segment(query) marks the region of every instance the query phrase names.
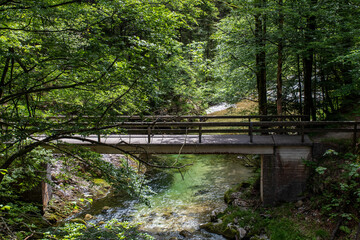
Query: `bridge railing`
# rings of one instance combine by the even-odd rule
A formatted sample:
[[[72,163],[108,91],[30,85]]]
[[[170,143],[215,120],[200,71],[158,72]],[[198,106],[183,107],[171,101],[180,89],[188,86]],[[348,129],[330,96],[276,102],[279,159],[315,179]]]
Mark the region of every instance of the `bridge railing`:
[[[237,119],[241,119],[257,121],[274,121],[278,120],[301,121],[305,120],[307,116],[305,115],[244,115],[224,115],[220,116],[214,115],[142,115],[144,116],[136,115],[120,115],[116,116],[106,117],[106,122],[126,122],[139,121],[143,122],[162,121],[173,121],[177,122],[186,121],[196,121],[205,120],[203,121],[212,120],[223,120],[227,119],[232,120]],[[74,120],[80,117],[75,115],[73,116],[65,116],[59,115],[61,116],[49,117],[47,119],[57,120],[66,119],[64,120],[74,119]],[[88,119],[90,122],[99,121],[99,118],[94,116],[82,116],[81,119]]]
[[[202,134],[247,134],[250,138],[250,142],[252,142],[254,135],[267,134],[277,134],[300,135],[303,143],[305,134],[314,133],[340,132],[351,133],[353,134],[353,145],[356,146],[357,136],[359,129],[360,122],[352,121],[323,121],[319,122],[307,121],[278,121],[278,116],[270,116],[277,121],[259,121],[259,119],[246,117],[231,116],[231,118],[227,116],[221,116],[221,118],[211,118],[213,119],[234,119],[238,118],[243,119],[247,118],[248,121],[213,121],[209,122],[207,118],[195,118],[191,116],[190,120],[186,121],[185,117],[181,118],[184,121],[173,120],[169,121],[164,118],[160,120],[148,122],[139,122],[135,121],[129,122],[123,122],[118,125],[123,131],[124,134],[135,135],[148,135],[148,143],[151,143],[151,137],[155,135],[175,134],[188,135],[198,135],[199,143],[202,143]],[[193,119],[197,119],[199,121],[193,121]],[[258,121],[251,121],[254,119]]]
[[[222,116],[202,115],[192,116],[194,115],[181,116],[164,115],[160,116],[117,116],[107,120],[103,125],[113,126],[114,132],[108,129],[106,134],[111,135],[111,134],[146,135],[150,144],[152,136],[169,134],[170,135],[178,134],[185,135],[198,135],[199,143],[201,143],[203,134],[248,134],[251,142],[254,136],[264,134],[277,134],[300,135],[303,142],[305,134],[335,132],[340,132],[352,134],[353,147],[356,147],[360,123],[359,121],[303,121],[307,118],[304,115],[266,116],[257,115],[253,116]],[[86,128],[92,129],[96,118],[90,117],[83,118],[81,123],[69,121],[69,117],[54,117],[54,122],[59,122],[66,121],[69,125],[73,124],[86,130]],[[102,136],[98,134],[98,141],[101,141]]]
[[[276,121],[302,121],[307,116],[303,115],[290,115],[286,116],[282,115],[274,115],[270,116],[256,115],[248,116],[242,115],[226,116],[204,115],[186,115],[182,116],[166,115],[160,115],[158,116],[120,116],[113,118],[113,124],[120,124],[124,129],[126,134],[135,135],[148,135],[148,141],[150,144],[152,135],[165,134],[182,134],[191,135],[198,134],[200,144],[202,141],[202,134],[249,134],[252,140],[253,132],[259,132],[253,124],[253,122]]]

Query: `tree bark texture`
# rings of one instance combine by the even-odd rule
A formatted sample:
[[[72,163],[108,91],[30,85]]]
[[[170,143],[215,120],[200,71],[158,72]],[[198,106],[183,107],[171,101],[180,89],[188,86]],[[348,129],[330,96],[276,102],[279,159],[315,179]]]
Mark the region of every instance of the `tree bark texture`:
[[[257,51],[256,52],[256,70],[257,88],[258,92],[259,110],[259,115],[267,115],[267,104],[266,71],[266,41],[265,37],[266,33],[266,18],[264,14],[258,13],[255,16],[255,42]],[[266,3],[266,0],[258,0],[256,6],[260,8],[264,7]]]
[[[312,92],[312,83],[314,56],[314,49],[311,45],[305,52],[303,57],[303,61],[304,69],[303,67],[304,75],[304,114],[310,117],[310,114],[315,121],[316,114],[313,103]],[[316,17],[314,14],[310,14],[307,19],[307,23],[305,33],[305,45],[311,44],[316,28]],[[317,0],[311,0],[311,7],[316,4]]]
[[[279,3],[279,16],[278,25],[280,36],[278,44],[278,55],[277,76],[277,113],[278,115],[282,115],[283,111],[283,103],[282,84],[283,86],[282,77],[283,55],[283,45],[284,47],[283,40],[283,30],[284,18],[282,10],[283,2],[283,0],[279,0],[278,5]]]

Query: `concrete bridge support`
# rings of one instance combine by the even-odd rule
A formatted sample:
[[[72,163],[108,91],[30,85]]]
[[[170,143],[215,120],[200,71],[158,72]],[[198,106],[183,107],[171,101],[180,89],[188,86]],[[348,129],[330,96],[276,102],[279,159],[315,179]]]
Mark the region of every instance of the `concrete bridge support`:
[[[311,160],[312,156],[312,146],[274,146],[274,154],[270,155],[262,155],[261,160],[261,199],[264,205],[273,205],[279,202],[289,202],[298,200],[305,189],[308,174],[303,160]]]

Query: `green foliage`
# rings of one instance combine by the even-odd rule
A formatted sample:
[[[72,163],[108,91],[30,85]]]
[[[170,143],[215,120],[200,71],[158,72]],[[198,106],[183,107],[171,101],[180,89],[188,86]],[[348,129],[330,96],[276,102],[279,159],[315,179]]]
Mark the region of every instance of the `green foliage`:
[[[31,204],[18,202],[15,200],[23,198],[23,194],[30,190],[39,189],[40,182],[45,180],[46,173],[44,164],[54,161],[62,161],[64,165],[60,174],[55,177],[61,180],[65,189],[71,183],[71,176],[77,176],[83,179],[91,180],[95,177],[100,177],[104,179],[94,180],[94,184],[105,184],[105,180],[108,182],[117,190],[124,191],[146,202],[147,196],[153,192],[146,186],[144,176],[134,168],[129,166],[127,161],[123,158],[119,159],[119,163],[117,167],[111,163],[104,161],[100,155],[83,149],[73,150],[70,155],[73,156],[59,155],[55,157],[51,152],[42,148],[37,148],[24,157],[16,161],[8,170],[2,172],[7,172],[0,186],[1,189],[0,194],[2,205],[0,205],[0,217],[6,218],[6,224],[10,228],[7,230],[3,224],[0,230],[1,234],[9,235],[24,234],[19,239],[24,238],[39,227],[43,226],[45,223],[38,223],[37,218],[41,218],[39,208],[35,207]],[[63,212],[71,211],[92,203],[93,199],[86,196],[64,206]]]
[[[322,167],[320,166],[316,168],[315,171],[319,174],[321,175],[324,174],[327,169],[326,167]]]
[[[53,157],[52,152],[39,147],[35,149],[30,153],[22,158],[18,159],[11,168],[1,172],[4,173],[8,173],[4,177],[0,185],[0,199],[3,201],[12,201],[18,199],[22,194],[35,188],[39,187],[41,181],[45,181],[46,169],[46,164],[50,163]]]
[[[72,149],[68,151],[68,155],[64,155],[58,156],[57,160],[63,162],[64,168],[57,177],[58,178],[63,180],[63,186],[65,187],[70,184],[67,183],[71,176],[77,176],[83,179],[93,182],[93,184],[101,185],[107,187],[113,187],[114,189],[138,198],[146,203],[148,198],[153,193],[150,187],[146,185],[147,181],[142,173],[138,171],[138,168],[130,166],[126,156],[119,158],[115,164],[104,160],[100,154],[90,151],[85,148],[78,148],[76,149]],[[89,202],[88,198],[85,202]]]
[[[35,149],[27,155],[16,160],[12,166],[12,167],[1,173],[6,173],[0,185],[0,236],[4,239],[23,239],[31,234],[37,228],[46,226],[47,224],[41,220],[40,207],[30,203],[26,203],[18,200],[29,200],[27,197],[30,191],[41,189],[40,188],[41,181],[45,181],[46,171],[46,164],[50,163],[53,157],[51,152],[40,147]]]
[[[224,101],[235,102],[246,97],[256,97],[256,76],[257,70],[256,53],[262,50],[266,53],[266,63],[267,95],[270,105],[275,103],[276,99],[278,62],[280,57],[282,65],[281,70],[283,82],[282,89],[283,99],[283,107],[292,113],[301,109],[299,93],[303,96],[304,84],[304,76],[306,71],[303,64],[310,54],[314,56],[312,78],[312,85],[311,91],[315,96],[316,106],[318,114],[324,117],[330,113],[335,113],[345,98],[359,96],[359,37],[358,39],[360,21],[349,16],[359,13],[359,2],[324,1],[319,4],[313,4],[317,1],[299,1],[276,1],[230,1],[231,11],[217,23],[217,32],[211,36],[217,43],[213,74],[217,81],[213,83],[216,88],[215,97]],[[266,25],[265,42],[263,46],[259,45],[257,41],[255,19],[259,15]],[[309,28],[310,18],[316,23],[314,29]],[[279,56],[279,43],[282,43],[281,56]],[[280,15],[283,20],[280,25]]]
[[[353,224],[359,221],[359,214],[358,210],[360,206],[360,161],[359,156],[349,153],[345,154],[341,154],[333,150],[328,150],[319,161],[317,166],[314,166],[315,170],[311,178],[312,182],[311,184],[313,192],[317,193],[313,200],[321,209],[324,215],[335,220],[343,219],[345,223],[340,229],[347,234],[351,234]]]
[[[293,239],[296,240],[310,239],[311,238],[307,237],[300,233],[297,226],[293,222],[289,220],[284,218],[285,219],[278,219],[275,221],[270,221],[270,223],[267,227],[268,231],[269,232],[271,237],[270,239],[279,240]]]
[[[86,225],[79,223],[66,223],[64,226],[51,229],[48,232],[44,233],[44,240],[55,239],[73,240],[90,239],[124,239],[135,240],[139,239],[148,240],[155,239],[147,234],[138,232],[137,229],[137,225],[134,225],[127,222],[120,222],[114,219],[105,223],[104,225],[98,226],[92,224]]]
[[[41,216],[40,211],[38,207],[32,204],[20,202],[13,203],[8,203],[4,206],[0,203],[0,239],[23,239],[28,236],[37,229],[41,227],[47,226],[47,224],[41,221]]]
[[[297,223],[293,220],[289,218],[285,218],[284,215],[279,213],[282,210],[275,208],[271,210],[266,210],[260,209],[256,210],[244,209],[237,207],[229,206],[225,211],[217,215],[217,218],[221,220],[220,223],[212,223],[206,224],[204,228],[217,233],[233,238],[235,233],[228,230],[234,225],[247,228],[248,230],[246,237],[251,238],[258,239],[258,237],[263,234],[267,235],[270,239],[279,240],[283,240],[294,239],[298,240],[315,239],[315,236],[320,237],[328,237],[327,232],[321,229],[317,230],[317,231],[305,233],[300,231]],[[273,217],[267,217],[273,214]]]
[[[81,159],[86,159],[85,164],[89,166],[89,173],[91,173],[92,177],[99,177],[105,180],[109,184],[116,189],[120,191],[124,191],[131,195],[139,198],[146,202],[148,197],[153,193],[150,187],[146,185],[147,181],[145,178],[144,174],[140,173],[138,169],[130,166],[126,157],[119,159],[120,163],[118,167],[113,164],[102,159],[101,155],[91,152],[84,150],[77,150],[77,155],[81,156]]]
[[[108,126],[120,121],[116,116],[123,115],[162,113],[178,114],[191,112],[196,113],[201,112],[206,106],[206,99],[201,96],[206,90],[205,84],[209,63],[207,55],[211,49],[207,44],[211,30],[207,33],[202,32],[203,27],[197,26],[197,20],[205,21],[209,19],[214,22],[217,11],[215,4],[211,1],[171,1],[165,4],[161,1],[148,2],[127,0],[123,1],[67,2],[43,0],[33,3],[28,1],[15,3],[5,2],[0,5],[0,12],[5,13],[0,16],[0,126],[0,165],[1,171],[0,180],[9,167],[37,147],[45,144],[56,145],[56,140],[60,140],[74,134],[84,136],[92,134],[105,134],[123,132],[118,128],[113,128]],[[181,36],[184,31],[190,32],[191,28],[196,28],[199,34],[186,41]]]

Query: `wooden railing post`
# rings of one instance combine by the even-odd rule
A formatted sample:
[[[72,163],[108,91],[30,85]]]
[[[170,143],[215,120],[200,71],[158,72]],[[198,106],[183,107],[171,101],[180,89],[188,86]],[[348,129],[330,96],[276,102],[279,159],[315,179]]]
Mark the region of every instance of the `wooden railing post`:
[[[97,134],[98,142],[100,143],[101,142],[101,138],[100,133]],[[97,123],[96,127],[99,128],[99,125]]]
[[[301,121],[300,123],[301,127],[300,131],[301,135],[301,142],[304,143],[304,123]]]
[[[249,129],[250,143],[254,142],[253,141],[253,123],[251,122],[251,118],[249,118]]]
[[[199,125],[199,143],[203,142],[202,141],[202,125]],[[203,122],[203,118],[201,116],[199,119],[200,123]]]
[[[148,142],[150,145],[151,141],[151,126],[148,126],[148,130],[147,128],[148,132]]]

